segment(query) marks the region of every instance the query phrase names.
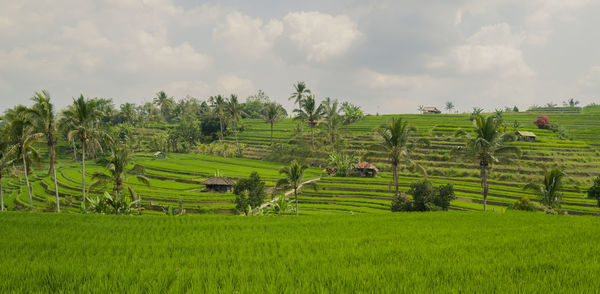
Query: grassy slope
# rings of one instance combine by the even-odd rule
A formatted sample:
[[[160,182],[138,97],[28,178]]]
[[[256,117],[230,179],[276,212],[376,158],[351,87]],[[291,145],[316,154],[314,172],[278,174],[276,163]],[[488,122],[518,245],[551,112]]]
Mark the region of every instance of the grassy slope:
[[[327,292],[334,293],[367,292],[454,292],[469,293],[554,292],[591,293],[600,288],[597,274],[600,270],[600,219],[593,217],[554,216],[532,213],[486,214],[467,212],[389,214],[377,216],[256,217],[191,216],[183,218],[37,214],[8,212],[0,215],[0,261],[0,292],[22,292],[37,293],[62,292],[161,293],[171,292],[210,293],[291,293]]]

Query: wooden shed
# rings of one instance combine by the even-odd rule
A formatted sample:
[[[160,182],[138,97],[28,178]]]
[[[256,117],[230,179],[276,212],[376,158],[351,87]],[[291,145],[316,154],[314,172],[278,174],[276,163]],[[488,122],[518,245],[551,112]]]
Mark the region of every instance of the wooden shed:
[[[157,151],[159,152],[154,153],[154,157],[161,159],[167,158],[166,157],[166,156],[163,152]]]
[[[518,138],[518,140],[528,142],[535,142],[536,140],[536,136],[533,132],[527,131],[517,131],[516,134]]]
[[[367,162],[360,162],[355,165],[353,169],[356,176],[367,177],[374,177],[378,172],[378,168],[373,165]]]
[[[226,193],[234,191],[233,190],[234,182],[228,179],[221,177],[214,177],[206,180],[207,181],[202,182],[202,184],[206,185],[207,190],[210,192]]]
[[[439,114],[442,112],[439,110],[435,107],[424,107],[422,111],[423,114]]]

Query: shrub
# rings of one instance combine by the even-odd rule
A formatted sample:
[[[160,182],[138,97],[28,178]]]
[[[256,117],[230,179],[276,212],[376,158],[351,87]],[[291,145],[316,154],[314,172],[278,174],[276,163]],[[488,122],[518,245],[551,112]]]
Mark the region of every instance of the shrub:
[[[391,212],[408,211],[412,211],[412,209],[413,201],[406,196],[405,193],[402,193],[397,196],[392,197]]]
[[[240,179],[234,187],[234,193],[236,196],[235,204],[236,202],[236,211],[248,213],[248,207],[258,207],[263,204],[266,196],[265,186],[265,182],[261,180],[259,173],[255,171],[251,173],[248,179]]]
[[[550,122],[548,117],[546,116],[540,115],[533,123],[540,129],[549,129],[550,127]]]
[[[532,202],[529,198],[525,196],[520,199],[515,201],[511,206],[511,208],[515,210],[532,211],[539,211],[539,205],[536,205],[536,203]]]
[[[595,179],[593,184],[588,191],[588,198],[593,198],[597,200],[599,208],[600,206],[600,176],[597,176]]]
[[[447,210],[450,205],[450,202],[456,198],[452,184],[443,185],[436,188],[430,181],[425,180],[423,181],[411,184],[408,193],[412,195],[412,200],[408,198],[404,194],[394,197],[392,200],[391,211],[432,211]]]

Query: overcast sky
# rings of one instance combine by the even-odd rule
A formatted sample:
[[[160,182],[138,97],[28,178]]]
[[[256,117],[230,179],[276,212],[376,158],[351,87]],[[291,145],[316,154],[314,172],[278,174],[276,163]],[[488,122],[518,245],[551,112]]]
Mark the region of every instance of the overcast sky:
[[[47,89],[61,108],[81,93],[89,97],[112,98],[115,103],[150,101],[160,89],[177,98],[188,95],[203,99],[211,95],[236,93],[243,99],[261,89],[274,100],[291,109],[288,99],[295,81],[305,81],[318,98],[332,97],[358,104],[369,113],[415,113],[418,105],[443,107],[445,101],[453,101],[459,111],[469,111],[474,105],[490,110],[500,106],[516,105],[522,108],[552,101],[559,104],[571,96],[585,104],[600,101],[600,1],[573,0],[423,1],[182,1],[158,0],[54,1],[3,1],[0,10],[0,111],[19,103],[28,104],[35,90]]]

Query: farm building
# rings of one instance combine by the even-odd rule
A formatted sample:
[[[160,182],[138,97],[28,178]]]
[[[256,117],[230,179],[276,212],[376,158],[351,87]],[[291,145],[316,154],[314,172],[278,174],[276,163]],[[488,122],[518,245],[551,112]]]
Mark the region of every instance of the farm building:
[[[360,162],[355,165],[354,166],[354,174],[358,176],[365,177],[374,177],[378,172],[378,168],[373,165],[367,162]]]
[[[535,142],[536,140],[536,136],[533,132],[527,131],[517,131],[516,134],[518,138],[518,140],[528,142]]]
[[[159,151],[159,152],[154,153],[154,157],[162,159],[166,158],[166,155],[162,152]]]
[[[209,179],[201,183],[205,185],[206,185],[207,190],[210,192],[228,193],[233,191],[234,182],[228,179],[221,177],[214,177]]]
[[[423,114],[439,114],[442,112],[439,110],[435,107],[424,107],[422,111]]]

